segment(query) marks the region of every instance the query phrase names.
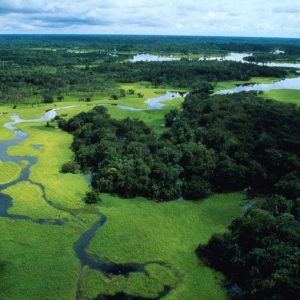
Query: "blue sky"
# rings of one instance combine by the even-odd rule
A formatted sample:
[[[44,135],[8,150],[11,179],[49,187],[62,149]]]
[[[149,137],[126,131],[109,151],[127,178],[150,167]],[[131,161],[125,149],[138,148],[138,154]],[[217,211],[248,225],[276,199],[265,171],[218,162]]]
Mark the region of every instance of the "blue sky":
[[[300,38],[300,0],[217,0],[134,0],[123,1],[119,0],[22,0],[0,0],[0,33],[36,33],[117,34],[157,34],[202,35],[257,36],[295,37]]]

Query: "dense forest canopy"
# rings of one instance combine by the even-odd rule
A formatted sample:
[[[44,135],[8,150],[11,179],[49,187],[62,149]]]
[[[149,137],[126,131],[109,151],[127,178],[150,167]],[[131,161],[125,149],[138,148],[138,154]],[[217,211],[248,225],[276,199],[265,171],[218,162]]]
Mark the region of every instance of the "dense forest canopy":
[[[15,65],[5,65],[0,70],[0,88],[1,102],[9,102],[16,103],[21,102],[27,98],[33,96],[41,96],[46,93],[55,96],[60,94],[79,93],[108,93],[120,83],[143,81],[148,81],[157,86],[166,85],[172,85],[176,87],[192,88],[196,86],[203,80],[207,80],[214,82],[228,80],[247,80],[254,76],[271,77],[281,77],[287,74],[286,72],[277,68],[272,68],[254,65],[249,65],[233,62],[201,61],[195,61],[183,60],[175,62],[157,62],[147,63],[113,62],[114,59],[109,58],[106,62],[96,66],[87,65],[82,68],[75,67],[74,64],[69,65],[72,60],[72,54],[70,60],[68,56],[62,56],[57,60],[55,54],[53,60],[49,54],[46,60],[55,62],[56,68],[50,69],[51,64],[44,67],[39,66],[39,56],[33,54],[27,61],[24,55],[21,61],[25,60],[25,66],[19,66],[17,60]],[[78,61],[78,64],[84,64],[87,62]],[[44,61],[44,56],[41,54],[40,59]],[[57,64],[62,64],[57,70]]]
[[[225,62],[211,61],[198,61],[180,60],[182,61],[164,62],[141,62],[132,64],[128,63],[119,64],[103,65],[96,68],[100,73],[109,73],[116,81],[123,82],[149,81],[157,85],[166,84],[170,84],[177,87],[195,87],[203,80],[214,82],[230,80],[248,80],[252,77],[258,76],[263,77],[281,77],[285,75],[285,71],[276,68],[272,68],[226,61]]]
[[[75,137],[73,145],[77,160],[82,167],[92,169],[94,186],[101,191],[116,192],[124,196],[134,196],[140,194],[148,197],[171,200],[186,195],[191,198],[201,198],[213,191],[235,191],[247,188],[253,192],[267,194],[278,193],[295,200],[300,192],[300,142],[300,110],[293,105],[286,105],[271,101],[261,99],[253,93],[244,93],[233,95],[209,96],[208,92],[198,91],[190,94],[185,100],[182,111],[171,111],[166,117],[166,125],[171,128],[161,137],[141,122],[128,119],[118,121],[110,118],[104,107],[98,107],[88,113],[82,113],[66,122],[61,121],[60,125],[66,130],[73,133]]]

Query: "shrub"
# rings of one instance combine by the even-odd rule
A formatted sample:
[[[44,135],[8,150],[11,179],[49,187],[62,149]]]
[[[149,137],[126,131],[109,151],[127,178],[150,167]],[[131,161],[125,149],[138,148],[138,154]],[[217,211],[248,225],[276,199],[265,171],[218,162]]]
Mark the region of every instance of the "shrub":
[[[93,190],[94,191],[87,192],[84,199],[85,203],[90,204],[94,204],[100,201],[100,199],[98,193]]]
[[[71,161],[69,162],[68,162],[62,165],[61,170],[62,173],[73,173],[73,174],[77,172],[79,170],[79,166],[75,161]]]
[[[118,100],[118,97],[115,93],[111,95],[111,99],[116,100]]]
[[[120,94],[119,92],[120,97],[126,97],[126,93],[124,89],[120,89]]]
[[[43,97],[43,102],[46,103],[53,103],[54,101],[53,96],[48,94],[44,94]]]
[[[60,95],[58,97],[57,95],[57,100],[60,102],[64,100],[64,96]]]
[[[205,198],[212,194],[212,189],[211,185],[208,181],[204,180],[203,180],[199,177],[195,177],[190,180],[186,182],[185,187],[183,191],[183,195],[185,199],[195,200]]]

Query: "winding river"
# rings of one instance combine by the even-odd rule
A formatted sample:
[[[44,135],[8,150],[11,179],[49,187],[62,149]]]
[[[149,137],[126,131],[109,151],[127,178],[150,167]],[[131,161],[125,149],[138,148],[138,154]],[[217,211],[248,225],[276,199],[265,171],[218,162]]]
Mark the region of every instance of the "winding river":
[[[176,92],[166,92],[164,95],[146,100],[144,103],[148,105],[148,109],[144,109],[133,107],[121,105],[117,105],[117,107],[124,110],[139,111],[152,110],[157,109],[161,109],[166,105],[162,102],[173,100],[177,98],[183,97],[187,94]]]
[[[29,220],[36,223],[42,224],[46,224],[62,226],[66,222],[63,220],[41,219],[32,218],[24,215],[14,215],[9,213],[9,209],[13,206],[12,198],[8,195],[2,193],[2,191],[20,182],[27,181],[34,185],[38,186],[42,190],[43,194],[43,200],[49,205],[59,210],[63,210],[54,204],[48,199],[46,195],[44,186],[39,183],[33,182],[29,177],[30,173],[30,169],[37,161],[36,157],[26,156],[11,156],[7,154],[7,149],[12,146],[16,146],[17,145],[28,138],[28,135],[23,132],[19,130],[15,130],[13,126],[13,122],[5,123],[5,127],[14,130],[14,135],[15,139],[7,141],[0,143],[0,160],[4,162],[11,162],[20,163],[25,160],[27,163],[26,167],[22,169],[18,179],[8,183],[0,185],[0,217],[9,219],[14,220]]]
[[[8,195],[2,192],[6,189],[20,182],[26,181],[39,187],[43,193],[43,200],[49,205],[54,208],[70,214],[79,222],[83,222],[76,214],[76,210],[74,211],[60,206],[51,201],[46,195],[45,188],[41,183],[33,182],[30,178],[30,170],[33,165],[37,163],[38,158],[30,156],[10,156],[7,151],[9,147],[16,146],[30,137],[26,133],[16,128],[15,125],[21,123],[36,123],[48,121],[54,118],[57,114],[57,110],[83,105],[76,105],[74,106],[62,107],[50,110],[38,119],[24,120],[17,115],[11,117],[12,121],[4,124],[4,127],[14,132],[14,139],[6,141],[0,143],[0,159],[4,162],[12,162],[19,163],[23,161],[27,162],[26,167],[22,169],[18,179],[5,184],[0,185],[0,218],[6,218],[14,221],[21,220],[27,220],[41,225],[45,224],[53,226],[62,226],[70,221],[59,219],[36,219],[28,216],[11,214],[9,211],[13,206],[13,199]],[[146,267],[150,264],[157,264],[171,270],[175,274],[178,279],[181,277],[180,273],[173,267],[163,262],[157,261],[148,262],[143,264],[130,263],[126,264],[116,264],[106,259],[88,253],[87,249],[91,241],[97,232],[107,221],[107,217],[96,210],[94,213],[98,216],[98,221],[93,224],[87,231],[83,232],[73,246],[74,251],[81,265],[78,277],[78,281],[76,295],[76,299],[81,299],[80,286],[81,275],[83,271],[83,267],[87,266],[91,269],[99,271],[110,280],[113,275],[122,275],[126,277],[133,272],[140,272],[150,277]],[[168,92],[163,96],[147,100],[148,109],[158,109],[163,107],[162,101],[170,100],[182,96],[178,93]],[[105,300],[112,299],[148,299],[141,297],[136,297],[122,293],[114,296],[99,295],[97,299]],[[152,299],[160,299],[167,295],[174,287],[165,284],[159,292],[157,297]],[[132,107],[125,107],[122,109],[136,109]],[[39,147],[43,145],[33,145]]]

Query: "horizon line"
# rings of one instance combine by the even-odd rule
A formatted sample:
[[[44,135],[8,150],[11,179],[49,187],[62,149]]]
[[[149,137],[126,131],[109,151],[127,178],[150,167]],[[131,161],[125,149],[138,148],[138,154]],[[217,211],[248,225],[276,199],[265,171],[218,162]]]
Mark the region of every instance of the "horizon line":
[[[299,40],[300,38],[300,37],[293,37],[273,36],[254,36],[244,35],[246,36],[240,35],[205,35],[185,34],[187,35],[179,34],[129,34],[131,33],[126,34],[120,33],[121,34],[115,33],[98,33],[100,34],[94,33],[0,33],[0,36],[88,36],[132,36],[141,37],[145,36],[152,37],[183,37],[216,38],[254,38],[260,39],[258,38],[273,39],[290,39]]]

